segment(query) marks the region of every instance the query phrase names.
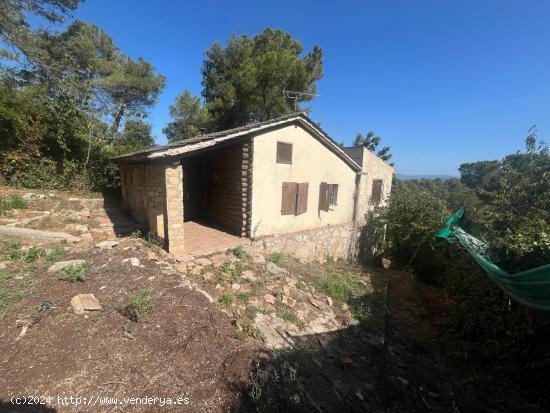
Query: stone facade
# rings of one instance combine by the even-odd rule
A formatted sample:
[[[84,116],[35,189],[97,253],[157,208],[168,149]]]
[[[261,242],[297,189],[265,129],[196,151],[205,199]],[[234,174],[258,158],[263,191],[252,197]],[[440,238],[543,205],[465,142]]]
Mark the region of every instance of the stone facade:
[[[175,255],[185,255],[184,240],[184,230],[183,181],[183,171],[181,163],[166,165],[165,170],[165,200],[165,232],[167,240],[165,243],[168,251]]]
[[[354,225],[351,223],[342,225],[328,226],[316,229],[303,231],[292,233],[261,237],[253,239],[253,246],[261,251],[268,252],[278,252],[292,256],[304,262],[319,261],[324,261],[328,258],[352,260],[354,258],[358,233]]]
[[[167,250],[176,255],[184,255],[183,212],[183,171],[180,163],[168,164],[154,163],[156,164],[121,164],[122,196],[124,205],[138,222],[145,225],[151,234],[155,236],[164,246]]]

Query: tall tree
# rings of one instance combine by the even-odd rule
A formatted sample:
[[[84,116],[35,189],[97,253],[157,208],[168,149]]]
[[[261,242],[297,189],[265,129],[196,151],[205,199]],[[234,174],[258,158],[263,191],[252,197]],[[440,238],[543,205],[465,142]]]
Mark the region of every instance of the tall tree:
[[[156,73],[155,69],[151,64],[140,57],[135,62],[129,58],[123,57],[119,63],[115,71],[110,75],[99,82],[101,86],[111,98],[114,104],[115,108],[112,114],[113,118],[111,129],[113,136],[118,130],[121,122],[124,115],[140,116],[144,114],[146,108],[155,104],[158,97],[165,85],[165,77]]]
[[[232,35],[225,47],[216,42],[206,53],[206,58],[202,68],[203,82],[203,95],[208,110],[214,118],[214,128],[220,129],[242,125],[254,121],[260,121],[283,115],[294,111],[295,100],[284,95],[283,90],[292,90],[314,94],[316,90],[316,82],[323,76],[322,63],[322,50],[315,45],[310,53],[303,55],[303,45],[284,31],[266,28],[262,33],[253,37]],[[312,100],[313,95],[303,95],[298,99],[298,103]]]
[[[391,147],[387,146],[383,147],[378,150],[378,148],[381,142],[381,136],[375,135],[373,131],[369,131],[365,136],[360,133],[357,134],[353,142],[353,147],[358,147],[362,146],[374,153],[381,159],[384,161],[389,161],[392,157],[391,151]]]
[[[6,44],[17,49],[25,53],[31,31],[29,27],[28,20],[29,15],[33,15],[42,17],[53,23],[60,23],[64,21],[66,16],[77,7],[81,0],[0,0],[0,40]]]
[[[152,127],[151,123],[147,123],[140,119],[130,119],[125,122],[123,131],[122,132],[116,143],[121,146],[125,147],[128,151],[133,150],[137,150],[147,148],[154,146],[155,142],[151,132]]]
[[[167,124],[163,131],[167,137],[168,141],[171,142],[189,138],[200,134],[203,129],[207,130],[211,124],[212,119],[207,109],[201,103],[199,97],[194,97],[188,90],[184,90],[184,92],[176,97],[174,105],[170,105],[169,112],[173,121]]]

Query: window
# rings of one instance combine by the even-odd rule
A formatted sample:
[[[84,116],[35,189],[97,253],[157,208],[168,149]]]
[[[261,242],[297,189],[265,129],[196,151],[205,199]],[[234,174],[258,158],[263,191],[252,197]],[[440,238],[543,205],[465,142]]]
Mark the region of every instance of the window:
[[[285,143],[281,142],[277,142],[277,163],[290,164],[292,164],[292,144]]]
[[[372,183],[371,204],[378,206],[382,200],[383,182],[383,180],[379,179],[374,179]]]
[[[338,184],[330,184],[323,182],[320,184],[319,197],[319,210],[326,211],[330,210],[329,206],[337,205],[338,189]]]
[[[282,192],[281,215],[299,215],[305,213],[307,210],[308,183],[303,183],[283,182],[282,188]]]

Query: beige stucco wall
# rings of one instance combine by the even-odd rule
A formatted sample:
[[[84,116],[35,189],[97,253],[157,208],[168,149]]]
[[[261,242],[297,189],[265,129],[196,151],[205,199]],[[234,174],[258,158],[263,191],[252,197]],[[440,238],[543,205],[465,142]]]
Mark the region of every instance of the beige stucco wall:
[[[387,164],[370,151],[363,148],[363,162],[359,190],[357,208],[357,222],[359,226],[365,223],[365,214],[376,206],[371,203],[372,187],[373,180],[379,179],[383,179],[383,188],[382,199],[380,206],[385,205],[389,199],[394,171],[394,168]]]
[[[253,141],[252,213],[251,227],[253,237],[286,233],[318,228],[328,225],[346,224],[352,222],[356,173],[336,155],[300,126],[291,125],[255,137]],[[309,183],[307,212],[300,215],[281,215],[282,182]],[[319,186],[321,182],[339,185],[338,194],[338,205],[334,206],[327,212],[318,210]],[[292,157],[292,165],[276,163],[277,141],[293,144]]]

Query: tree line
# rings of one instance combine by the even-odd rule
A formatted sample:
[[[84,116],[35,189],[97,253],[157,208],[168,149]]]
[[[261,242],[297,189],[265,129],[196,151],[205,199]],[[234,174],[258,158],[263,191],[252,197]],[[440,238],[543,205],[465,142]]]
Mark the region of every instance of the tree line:
[[[54,28],[65,21],[78,6],[81,0],[12,0],[0,2],[0,120],[0,176],[10,184],[32,188],[83,188],[97,190],[117,187],[119,183],[117,167],[109,160],[114,156],[155,145],[151,124],[147,120],[148,111],[155,105],[167,81],[151,63],[141,57],[134,59],[124,54],[109,35],[93,24],[77,20],[61,31],[32,28],[28,21],[29,16],[38,16],[50,22]],[[187,89],[178,95],[169,109],[171,120],[162,130],[170,143],[203,133],[227,129],[292,113],[296,109],[310,111],[306,105],[315,95],[317,83],[323,76],[323,52],[317,45],[306,53],[301,43],[284,31],[267,28],[256,36],[232,35],[226,44],[214,43],[207,51],[201,68],[202,80],[202,96],[195,96]],[[364,137],[359,134],[353,145],[364,145],[386,161],[391,157],[388,146],[377,150],[381,139],[370,132]],[[309,92],[295,101],[283,93],[283,89]]]

